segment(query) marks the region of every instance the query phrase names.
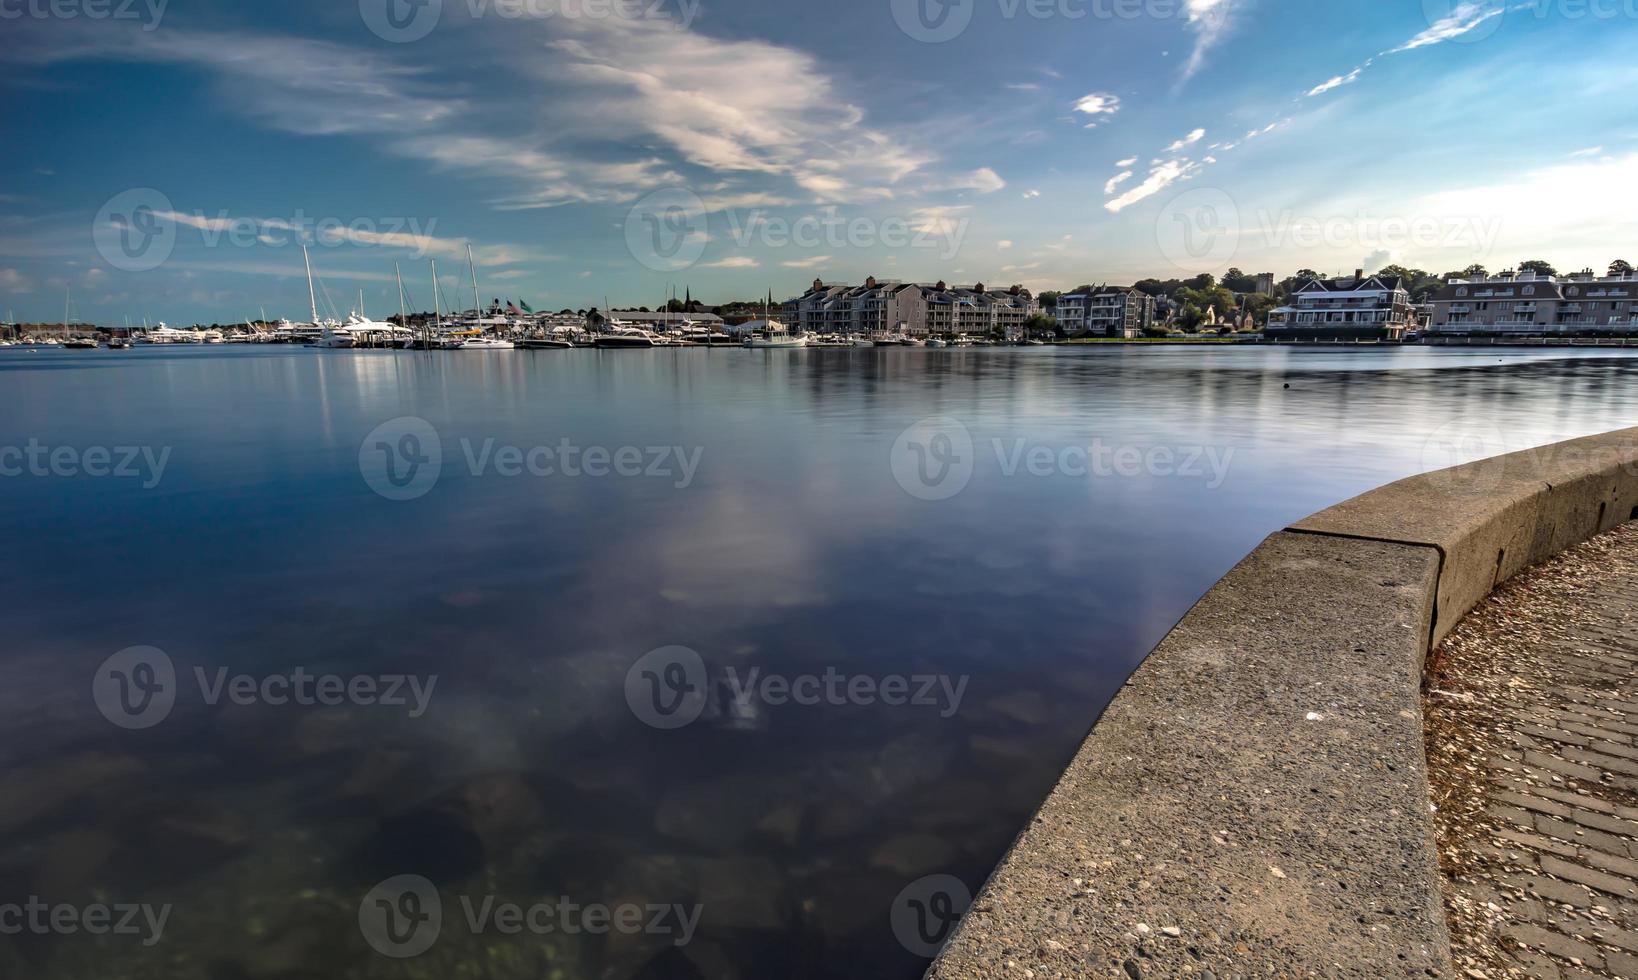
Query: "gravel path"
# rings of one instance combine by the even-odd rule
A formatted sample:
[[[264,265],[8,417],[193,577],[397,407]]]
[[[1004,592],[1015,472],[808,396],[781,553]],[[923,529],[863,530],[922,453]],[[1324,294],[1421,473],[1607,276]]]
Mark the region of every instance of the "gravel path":
[[[1465,619],[1434,654],[1427,699],[1427,746],[1446,903],[1458,974],[1478,980],[1507,977],[1638,980],[1638,525],[1629,524],[1575,548],[1504,586]]]

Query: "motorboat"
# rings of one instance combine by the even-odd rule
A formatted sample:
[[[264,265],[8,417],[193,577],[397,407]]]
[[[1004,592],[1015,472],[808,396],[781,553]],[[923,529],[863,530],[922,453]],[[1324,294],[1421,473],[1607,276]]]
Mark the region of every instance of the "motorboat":
[[[461,341],[452,349],[461,350],[512,350],[516,347],[512,341],[486,337],[478,337]]]
[[[607,332],[597,335],[594,339],[594,346],[600,349],[648,349],[664,345],[663,338],[641,328],[623,325],[615,325]]]
[[[343,327],[335,326],[326,326],[316,341],[310,345],[316,348],[327,349],[352,349],[355,345],[355,338],[352,332]]]
[[[928,348],[945,348],[950,346],[948,342],[940,338],[931,338],[925,342]]]
[[[780,321],[768,319],[756,324],[747,324],[752,327],[751,333],[742,341],[743,347],[757,349],[789,349],[804,348],[808,345],[806,335],[792,335]]]
[[[88,349],[93,350],[97,349],[99,345],[96,339],[85,337],[73,337],[63,341],[61,346],[66,349]]]

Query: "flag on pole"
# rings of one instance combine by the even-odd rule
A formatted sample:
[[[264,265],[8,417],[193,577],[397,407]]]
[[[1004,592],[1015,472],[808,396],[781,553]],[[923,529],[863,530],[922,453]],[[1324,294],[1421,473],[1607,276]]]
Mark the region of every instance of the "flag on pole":
[[[508,314],[516,316],[518,315],[522,315],[522,311],[508,299],[507,310]]]
[[[524,312],[531,314],[536,313],[525,300],[520,299],[519,304]]]

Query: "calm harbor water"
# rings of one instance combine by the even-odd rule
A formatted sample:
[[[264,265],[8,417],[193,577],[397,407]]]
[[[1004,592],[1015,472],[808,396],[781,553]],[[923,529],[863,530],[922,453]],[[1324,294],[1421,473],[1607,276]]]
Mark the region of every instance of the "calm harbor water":
[[[84,978],[910,978],[926,967],[892,913],[924,875],[953,875],[975,891],[1127,673],[1209,586],[1272,529],[1387,480],[1482,455],[1638,424],[1638,361],[1620,351],[1248,348],[391,353],[270,347],[0,352],[0,443],[35,455],[0,455],[4,651],[0,653],[0,901],[170,905],[162,936],[0,935],[0,975]],[[396,959],[360,927],[377,883],[407,874],[434,883],[443,909],[436,941],[417,958]],[[474,928],[463,901],[497,904],[575,903],[684,909],[645,931]],[[376,684],[325,704],[276,703],[295,672]],[[169,664],[176,678],[156,685],[144,669]]]

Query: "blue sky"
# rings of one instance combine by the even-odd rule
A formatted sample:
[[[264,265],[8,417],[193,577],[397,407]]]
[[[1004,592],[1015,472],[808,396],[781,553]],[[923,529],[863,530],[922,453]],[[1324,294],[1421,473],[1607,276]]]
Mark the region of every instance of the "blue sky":
[[[453,304],[471,305],[464,245],[474,245],[482,292],[548,308],[658,304],[672,287],[710,301],[796,293],[812,279],[896,278],[1050,288],[1227,270],[1333,272],[1397,261],[1441,272],[1479,261],[1496,270],[1538,256],[1569,269],[1637,258],[1638,117],[1631,112],[1638,0],[1396,0],[1374,3],[1250,0],[837,0],[821,3],[673,0],[358,0],[269,4],[95,0],[1,0],[0,309],[25,320],[59,320],[69,285],[79,319],[117,325],[125,316],[183,323],[308,316],[301,239],[336,310],[397,311],[396,262],[416,308],[431,307],[431,259]]]

